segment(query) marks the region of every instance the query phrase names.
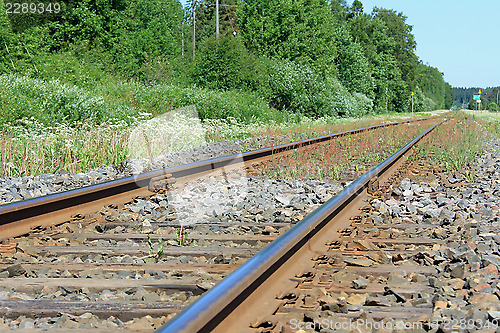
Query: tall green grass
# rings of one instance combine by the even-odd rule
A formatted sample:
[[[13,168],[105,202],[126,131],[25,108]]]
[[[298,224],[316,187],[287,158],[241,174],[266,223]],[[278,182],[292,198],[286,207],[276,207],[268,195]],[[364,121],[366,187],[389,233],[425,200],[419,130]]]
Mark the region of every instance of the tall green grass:
[[[239,91],[219,91],[195,87],[182,87],[171,85],[157,85],[149,86],[134,82],[124,82],[113,85],[100,86],[101,93],[111,100],[124,101],[129,105],[143,112],[149,112],[156,116],[175,109],[187,106],[194,105],[201,119],[223,119],[231,117],[243,122],[266,121],[274,120],[279,122],[288,120],[292,117],[288,114],[269,107],[263,99],[252,93]]]
[[[69,124],[80,121],[88,121],[96,123],[124,121],[132,124],[141,113],[147,113],[156,116],[175,109],[191,105],[195,105],[200,119],[223,119],[232,117],[240,121],[249,122],[260,120],[265,121],[273,120],[279,122],[288,120],[290,115],[276,110],[269,107],[264,100],[251,93],[235,91],[217,91],[192,87],[179,87],[172,85],[157,85],[149,86],[141,83],[123,82],[99,85],[92,89],[85,89],[56,80],[42,80],[25,76],[7,75],[0,75],[0,123],[11,123],[23,118],[33,118],[45,124],[52,124],[56,122]]]
[[[124,120],[137,115],[137,111],[125,104],[109,100],[100,95],[87,91],[76,86],[62,83],[58,80],[52,80],[48,81],[21,76],[11,75],[0,75],[0,123],[12,123],[23,118],[33,118],[47,125],[57,123],[70,123],[81,121],[88,121],[100,123],[110,119],[119,119]]]
[[[448,171],[455,171],[464,169],[477,158],[478,154],[483,150],[483,144],[480,132],[480,126],[467,115],[461,113],[444,124],[436,128],[430,135],[428,139],[424,141],[423,147],[425,152],[444,167]]]

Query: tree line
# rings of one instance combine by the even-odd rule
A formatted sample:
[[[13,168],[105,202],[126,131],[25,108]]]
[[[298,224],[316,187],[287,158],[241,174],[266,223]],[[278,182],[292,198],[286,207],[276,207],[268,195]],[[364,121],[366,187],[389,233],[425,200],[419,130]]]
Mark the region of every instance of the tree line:
[[[454,103],[455,107],[460,108],[466,108],[474,110],[478,108],[477,101],[473,99],[473,96],[479,94],[479,91],[481,91],[480,100],[481,98],[481,109],[484,110],[497,111],[497,102],[499,101],[500,91],[500,87],[488,87],[484,89],[479,87],[463,88],[465,87],[454,87],[455,95],[455,99]]]
[[[197,0],[185,9],[178,0],[68,0],[61,4],[61,11],[57,13],[15,15],[2,12],[0,16],[0,32],[3,44],[0,53],[0,73],[18,72],[29,76],[61,76],[77,85],[90,84],[80,75],[70,75],[76,71],[74,67],[89,64],[108,76],[121,80],[137,80],[150,84],[169,84],[181,86],[196,86],[217,90],[238,90],[252,92],[278,110],[311,116],[333,115],[340,116],[370,113],[411,111],[411,93],[414,92],[414,107],[416,111],[450,108],[453,104],[455,91],[443,78],[443,74],[436,68],[424,64],[415,54],[416,44],[415,38],[404,14],[393,10],[376,7],[368,14],[359,0],[348,5],[345,0],[220,0],[219,16],[220,38],[215,38],[215,0]]]

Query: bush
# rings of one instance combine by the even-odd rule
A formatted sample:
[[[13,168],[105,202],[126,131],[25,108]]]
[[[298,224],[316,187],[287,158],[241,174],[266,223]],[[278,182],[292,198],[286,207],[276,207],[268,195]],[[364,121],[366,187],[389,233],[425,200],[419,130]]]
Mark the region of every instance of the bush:
[[[358,110],[359,114],[357,115],[361,116],[367,114],[373,113],[373,100],[365,95],[360,93],[353,93],[353,97],[355,100],[356,104],[355,109]]]
[[[56,122],[73,122],[83,120],[89,120],[95,122],[101,122],[115,118],[123,119],[134,114],[133,109],[121,104],[111,103],[100,96],[96,96],[76,86],[64,84],[57,80],[46,81],[38,79],[33,79],[26,76],[20,77],[13,75],[1,75],[0,80],[0,89],[2,93],[0,108],[0,123],[11,122],[24,117],[31,117],[45,124],[52,124]]]
[[[418,85],[415,89],[414,94],[415,92],[414,99],[414,111],[417,112],[426,112],[431,111],[431,107],[434,103],[435,106],[435,103],[430,99],[425,96],[419,86],[418,88]],[[410,112],[411,110],[411,104],[410,106]]]
[[[159,85],[149,86],[138,83],[122,83],[111,86],[109,85],[102,87],[101,91],[108,97],[115,99],[123,100],[132,105],[140,111],[152,113],[154,115],[159,115],[174,109],[191,105],[195,105],[201,119],[213,118],[214,119],[220,119],[228,117],[233,117],[239,120],[249,122],[259,119],[264,121],[269,120],[281,121],[287,119],[287,114],[276,110],[269,107],[264,100],[252,93],[236,91],[218,91],[196,87],[188,87],[184,88],[172,85]]]
[[[260,93],[267,99],[270,105],[280,110],[286,110],[310,117],[327,116],[358,116],[372,111],[373,107],[372,100],[362,94],[357,93],[353,95],[342,85],[338,79],[331,77],[323,78],[312,70],[309,66],[295,63],[288,60],[270,60],[266,62],[267,74],[260,89]]]
[[[497,109],[497,104],[493,102],[492,102],[488,104],[488,110],[491,111],[496,111]]]
[[[148,68],[152,66],[154,71],[156,65],[160,65],[160,69],[168,71],[172,59],[180,58],[181,27],[184,16],[184,12],[180,2],[175,0],[138,0],[124,2],[126,9],[110,14],[110,33],[111,37],[107,40],[113,57],[115,70],[125,76],[155,81],[158,77],[151,78],[151,73]],[[116,4],[120,2],[109,1]]]
[[[327,102],[326,89],[325,84],[313,70],[309,66],[297,64],[287,60],[272,60],[267,63],[267,74],[261,87],[260,92],[269,102],[271,106],[281,110],[286,110],[308,116],[316,116],[324,114],[329,112],[325,109]]]
[[[259,62],[248,52],[243,44],[240,40],[228,35],[221,37],[218,41],[214,38],[208,38],[196,54],[191,79],[192,82],[205,88],[226,90],[239,89],[253,91],[257,89],[259,80]]]

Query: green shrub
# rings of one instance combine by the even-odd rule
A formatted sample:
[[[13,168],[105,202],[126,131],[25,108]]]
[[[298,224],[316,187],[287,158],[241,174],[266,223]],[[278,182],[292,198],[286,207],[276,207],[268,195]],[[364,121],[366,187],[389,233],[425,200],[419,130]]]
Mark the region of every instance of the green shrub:
[[[497,109],[497,104],[493,102],[492,102],[488,104],[488,110],[491,111],[496,111]]]
[[[89,120],[95,122],[102,122],[111,119],[124,119],[135,114],[134,110],[122,104],[108,102],[101,95],[94,95],[76,86],[64,84],[57,80],[46,81],[25,76],[0,75],[0,84],[1,95],[0,104],[0,123],[11,122],[24,117],[31,117],[45,124],[52,124],[56,122],[74,122],[84,120]]]
[[[361,116],[367,114],[373,113],[373,100],[365,95],[361,93],[356,93],[356,92],[352,94],[356,104],[355,109],[358,111],[357,116]]]
[[[130,82],[104,86],[100,90],[106,96],[113,99],[122,100],[135,107],[139,111],[151,113],[156,116],[177,108],[193,105],[195,106],[201,119],[211,118],[216,119],[231,117],[244,121],[253,121],[257,119],[281,121],[287,119],[287,114],[276,110],[269,107],[264,100],[252,93],[232,90],[230,91],[219,91],[195,87],[182,87],[171,85],[159,85],[149,86],[139,83],[134,83]]]
[[[279,110],[286,110],[308,116],[315,116],[327,113],[328,111],[324,109],[327,100],[325,85],[325,84],[309,66],[297,64],[288,60],[273,60],[264,60],[266,71],[262,84],[259,89],[260,94],[265,97],[271,106]]]
[[[309,116],[314,116],[325,113],[324,107],[326,99],[324,82],[320,80],[318,76],[309,66],[297,64],[288,60],[271,60],[266,63],[267,67],[267,74],[260,89],[262,95],[269,101],[270,105],[279,110],[287,110]]]
[[[180,57],[181,27],[184,16],[183,10],[180,2],[175,0],[137,0],[126,2],[126,8],[110,16],[110,37],[108,40],[115,70],[130,78],[143,79],[145,75],[147,80],[151,80],[148,68],[163,63],[164,69],[168,71],[172,59]]]
[[[274,60],[265,60],[266,68],[266,74],[260,89],[260,94],[266,98],[270,105],[280,110],[286,110],[310,117],[327,116],[358,116],[372,111],[373,105],[372,100],[362,94],[358,94],[352,95],[340,82],[337,78],[329,77],[325,79],[315,72],[308,65],[297,64],[288,60]]]
[[[414,103],[414,111],[417,112],[426,112],[431,111],[435,104],[433,101],[425,96],[420,88],[420,87],[417,86],[414,91],[415,94],[413,99]],[[411,104],[410,106],[410,112],[411,110]]]
[[[259,77],[259,63],[255,57],[249,54],[242,42],[232,36],[224,36],[217,40],[214,38],[208,38],[200,48],[196,55],[192,72],[191,73],[191,81],[196,84],[206,88],[227,90],[238,89],[253,91],[258,87]]]

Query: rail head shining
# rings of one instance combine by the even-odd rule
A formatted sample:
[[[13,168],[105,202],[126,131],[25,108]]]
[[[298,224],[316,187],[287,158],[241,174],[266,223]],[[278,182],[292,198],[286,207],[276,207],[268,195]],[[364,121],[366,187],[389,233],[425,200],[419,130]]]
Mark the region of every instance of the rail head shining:
[[[446,119],[430,127],[382,162],[353,182],[282,235],[250,259],[162,327],[158,331],[162,333],[199,332],[208,332],[217,326],[223,319],[230,312],[293,254],[300,248],[314,235],[320,231],[330,218],[334,216],[368,186],[369,180],[382,174],[399,160],[418,142]]]

